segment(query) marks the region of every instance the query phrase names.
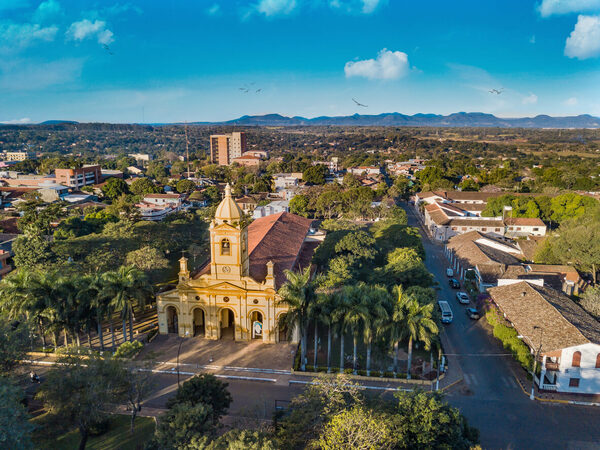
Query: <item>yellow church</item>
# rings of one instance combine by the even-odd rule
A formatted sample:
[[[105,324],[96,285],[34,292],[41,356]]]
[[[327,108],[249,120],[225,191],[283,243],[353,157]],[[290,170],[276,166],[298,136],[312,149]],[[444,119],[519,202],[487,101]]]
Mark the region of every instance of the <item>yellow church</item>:
[[[285,212],[268,216],[255,220],[248,227],[242,225],[243,213],[231,194],[231,188],[227,184],[224,198],[218,207],[210,226],[211,260],[195,274],[190,274],[186,257],[180,259],[179,281],[176,289],[157,295],[157,306],[160,334],[176,333],[182,337],[203,337],[209,339],[231,339],[239,341],[261,340],[266,343],[285,341],[287,332],[277,326],[280,316],[287,312],[286,306],[278,304],[279,298],[276,291],[286,282],[285,271],[303,269],[309,265],[314,251],[319,242],[311,228],[311,220]]]

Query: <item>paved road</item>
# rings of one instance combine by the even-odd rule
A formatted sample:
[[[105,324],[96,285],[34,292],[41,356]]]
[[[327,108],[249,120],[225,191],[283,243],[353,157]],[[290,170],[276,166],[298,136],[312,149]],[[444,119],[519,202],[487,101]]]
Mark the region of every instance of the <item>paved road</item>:
[[[449,302],[454,314],[454,321],[446,326],[444,331],[448,337],[445,352],[458,355],[455,360],[462,370],[464,381],[447,393],[447,400],[462,411],[472,424],[481,430],[481,441],[484,448],[546,449],[583,448],[600,448],[600,408],[533,402],[523,393],[513,376],[513,370],[521,370],[510,356],[503,356],[504,351],[495,339],[488,334],[481,323],[469,319],[464,310],[467,306],[459,304],[455,297],[457,291],[449,287],[445,272],[447,263],[441,246],[430,242],[421,228],[426,254],[426,265],[440,285],[439,297]],[[411,207],[406,207],[410,226],[420,226]]]

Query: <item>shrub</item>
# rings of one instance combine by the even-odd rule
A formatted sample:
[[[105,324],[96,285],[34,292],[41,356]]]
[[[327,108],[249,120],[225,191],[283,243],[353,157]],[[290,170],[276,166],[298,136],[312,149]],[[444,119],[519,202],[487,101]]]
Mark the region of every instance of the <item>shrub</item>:
[[[529,349],[518,336],[516,330],[505,323],[504,319],[499,316],[497,310],[491,309],[486,314],[486,318],[488,322],[493,328],[493,335],[501,341],[504,348],[510,351],[516,359],[526,371],[529,371],[533,363],[533,357]]]
[[[323,367],[319,366],[316,371],[319,372],[327,372],[327,367]]]
[[[366,376],[367,374],[365,370],[359,370],[358,369],[357,374],[361,376]]]
[[[115,358],[133,358],[143,347],[143,343],[137,340],[130,342],[125,342],[118,347],[114,355]]]
[[[306,365],[306,370],[304,371],[309,372],[314,372],[315,370],[314,371],[314,366],[310,365]]]
[[[373,377],[381,377],[381,372],[379,371],[371,371],[370,375]]]
[[[353,374],[353,369],[349,368],[345,368],[347,369],[344,369],[344,373],[349,374]]]
[[[385,371],[383,375],[384,377],[389,378],[394,378],[394,374],[393,372]]]

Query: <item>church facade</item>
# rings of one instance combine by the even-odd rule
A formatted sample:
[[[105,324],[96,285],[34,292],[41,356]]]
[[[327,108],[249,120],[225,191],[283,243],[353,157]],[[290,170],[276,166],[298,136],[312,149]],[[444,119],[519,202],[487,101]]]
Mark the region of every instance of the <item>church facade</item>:
[[[194,274],[189,273],[187,258],[181,257],[178,286],[174,289],[157,295],[159,334],[177,333],[180,337],[203,337],[209,339],[231,339],[239,341],[261,340],[266,343],[273,343],[287,340],[287,330],[280,329],[278,325],[281,315],[286,313],[287,307],[279,303],[277,290],[285,281],[285,270],[299,270],[309,265],[314,250],[320,241],[311,238],[311,220],[288,213],[281,213],[256,220],[246,227],[242,224],[243,213],[233,198],[229,184],[225,190],[225,196],[217,209],[210,227],[211,261]]]

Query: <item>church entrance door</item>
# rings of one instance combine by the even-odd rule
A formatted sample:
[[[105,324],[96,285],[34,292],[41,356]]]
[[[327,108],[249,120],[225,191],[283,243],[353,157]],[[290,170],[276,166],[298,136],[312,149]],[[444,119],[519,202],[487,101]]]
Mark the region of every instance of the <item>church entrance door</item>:
[[[167,319],[167,323],[168,333],[178,333],[178,320],[177,311],[175,307],[173,306],[168,306],[166,311]]]
[[[263,318],[262,313],[258,311],[252,312],[250,317],[251,321],[250,325],[251,327],[251,333],[252,339],[263,339]]]
[[[221,339],[230,340],[235,340],[235,317],[233,311],[227,308],[223,308],[221,312],[221,318],[220,322],[221,330]]]
[[[193,313],[193,336],[205,337],[205,316],[204,311],[200,308],[196,308]]]

